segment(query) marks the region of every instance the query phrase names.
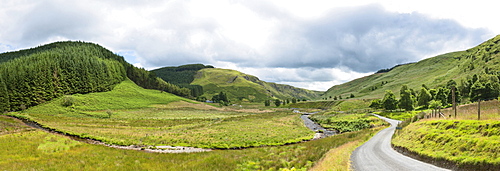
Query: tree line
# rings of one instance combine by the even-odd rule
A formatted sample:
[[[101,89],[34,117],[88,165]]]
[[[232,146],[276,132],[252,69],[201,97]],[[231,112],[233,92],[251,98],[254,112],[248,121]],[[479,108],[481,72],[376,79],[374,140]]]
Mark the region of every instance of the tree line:
[[[126,62],[123,58],[96,44],[81,42],[57,42],[35,48],[13,52],[0,54],[0,112],[9,111],[16,111],[25,109],[64,95],[71,94],[80,94],[109,91],[117,84],[128,78],[140,86],[145,88],[162,90],[183,96],[190,96],[190,91],[168,83],[156,77],[154,73],[136,67]]]
[[[409,111],[416,109],[422,109],[443,107],[447,107],[453,105],[453,91],[455,98],[455,102],[459,103],[467,101],[489,100],[498,98],[500,94],[500,80],[499,82],[500,75],[496,74],[482,74],[481,76],[475,75],[461,80],[461,84],[459,85],[453,80],[449,80],[445,86],[441,86],[434,89],[430,89],[424,83],[418,92],[409,88],[407,84],[403,85],[399,91],[401,99],[397,100],[395,94],[390,90],[386,90],[384,97],[381,99],[377,99],[373,100],[370,106],[372,108],[390,110],[402,109]]]
[[[275,106],[278,107],[281,105],[283,105],[283,106],[288,104],[300,102],[301,101],[300,99],[292,98],[291,100],[289,99],[282,100],[278,99],[274,99],[274,103]],[[265,106],[269,106],[271,105],[271,101],[273,101],[273,100],[265,100],[264,103]],[[307,99],[302,99],[303,102],[307,101]]]

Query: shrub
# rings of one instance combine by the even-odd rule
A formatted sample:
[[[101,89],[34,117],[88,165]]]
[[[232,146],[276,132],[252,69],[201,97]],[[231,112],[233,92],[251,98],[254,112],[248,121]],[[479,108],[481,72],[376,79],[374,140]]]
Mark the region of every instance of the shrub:
[[[107,109],[109,110],[106,110],[106,115],[107,113],[108,118],[111,118],[112,114],[113,114],[111,110]]]
[[[61,105],[65,107],[67,107],[72,106],[75,102],[75,98],[71,96],[65,96],[62,101]]]

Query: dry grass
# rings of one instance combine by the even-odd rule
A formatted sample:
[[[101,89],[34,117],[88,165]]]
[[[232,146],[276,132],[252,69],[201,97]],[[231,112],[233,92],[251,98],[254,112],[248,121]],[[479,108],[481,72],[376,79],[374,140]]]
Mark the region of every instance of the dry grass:
[[[271,110],[265,110],[253,108],[248,108],[236,106],[218,107],[213,106],[203,103],[199,103],[195,104],[184,101],[177,101],[179,102],[174,102],[164,105],[154,105],[152,106],[156,108],[171,109],[183,109],[190,108],[188,109],[206,110],[227,111],[241,112],[250,113],[261,113],[274,112]]]
[[[345,144],[329,151],[326,154],[315,166],[309,170],[312,171],[342,171],[349,170],[350,166],[350,157],[349,157],[354,150],[365,141],[357,140]]]
[[[484,101],[480,103],[481,111],[480,119],[483,120],[500,120],[500,102],[497,100],[491,100],[489,101]],[[477,120],[478,118],[478,107],[477,102],[471,104],[461,105],[457,107],[457,117],[456,119],[471,120]],[[455,119],[454,116],[454,112],[451,107],[446,109],[442,110],[446,117],[451,116],[452,119]]]

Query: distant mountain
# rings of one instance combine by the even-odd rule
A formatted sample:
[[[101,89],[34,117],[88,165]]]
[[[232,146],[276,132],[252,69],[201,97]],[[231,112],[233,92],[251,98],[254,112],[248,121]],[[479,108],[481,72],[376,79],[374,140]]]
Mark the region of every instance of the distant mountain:
[[[211,99],[215,95],[221,92],[227,93],[228,98],[234,101],[251,101],[260,102],[265,100],[274,98],[285,99],[290,99],[294,98],[299,99],[317,99],[322,92],[308,90],[287,85],[265,82],[254,76],[242,73],[234,70],[213,68],[212,66],[207,66],[200,64],[194,64],[175,67],[168,67],[152,70],[159,77],[170,83],[179,85],[179,86],[191,88],[194,90],[193,86],[198,86],[202,87],[203,93],[197,95]],[[189,83],[189,86],[185,85]]]
[[[258,101],[262,101],[273,98],[286,99],[290,99],[294,98],[299,99],[314,99],[319,97],[320,91],[315,91],[298,88],[288,85],[265,82],[254,76],[242,73],[234,70],[213,68],[207,68],[199,71],[195,77],[194,81],[190,84],[197,85],[201,85],[205,91],[204,96],[211,97],[221,91],[227,93],[229,98],[240,100]]]
[[[399,95],[399,90],[403,84],[407,84],[409,88],[419,91],[423,83],[430,88],[435,88],[446,85],[452,80],[457,83],[460,90],[463,95],[467,95],[468,91],[472,88],[477,79],[481,80],[491,80],[492,83],[497,82],[500,77],[500,35],[468,50],[449,53],[430,58],[414,63],[399,65],[390,69],[380,71],[371,75],[356,79],[349,82],[331,87],[321,98],[332,99],[329,97],[339,97],[337,96],[347,97],[351,94],[354,94],[356,98],[382,98],[386,90],[392,90],[395,94]]]

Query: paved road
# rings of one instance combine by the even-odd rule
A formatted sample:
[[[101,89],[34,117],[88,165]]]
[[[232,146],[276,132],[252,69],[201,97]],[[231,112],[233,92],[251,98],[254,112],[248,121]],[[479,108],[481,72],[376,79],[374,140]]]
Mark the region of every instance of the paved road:
[[[441,171],[448,170],[430,164],[419,161],[403,155],[397,152],[391,148],[391,139],[397,125],[400,121],[390,119],[376,115],[374,115],[380,118],[385,120],[391,124],[391,127],[385,129],[381,131],[364,144],[356,149],[351,156],[352,165],[352,169],[359,171]]]

